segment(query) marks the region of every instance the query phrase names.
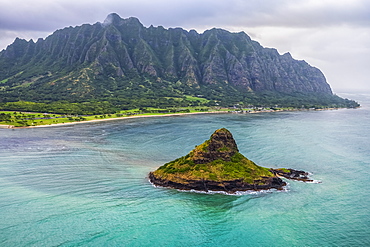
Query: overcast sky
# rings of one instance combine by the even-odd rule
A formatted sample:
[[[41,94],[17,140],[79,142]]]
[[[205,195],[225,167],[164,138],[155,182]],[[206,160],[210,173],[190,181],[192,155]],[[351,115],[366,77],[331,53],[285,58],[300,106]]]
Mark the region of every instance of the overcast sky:
[[[370,91],[370,0],[175,0],[53,0],[0,0],[0,50],[4,49],[18,37],[28,40],[47,37],[56,30],[69,26],[75,26],[87,23],[103,22],[107,15],[114,12],[125,18],[133,16],[138,18],[146,26],[181,27],[188,30],[194,29],[200,32],[214,27],[221,28],[234,32],[244,31],[263,46],[276,48],[281,53],[290,52],[295,59],[304,60],[322,70],[335,93],[347,92],[352,91],[357,92]]]

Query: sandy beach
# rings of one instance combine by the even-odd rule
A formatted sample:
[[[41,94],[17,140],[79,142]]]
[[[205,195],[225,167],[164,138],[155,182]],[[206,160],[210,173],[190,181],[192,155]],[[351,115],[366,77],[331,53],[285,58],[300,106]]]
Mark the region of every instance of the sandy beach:
[[[101,122],[119,120],[126,119],[141,118],[160,117],[181,116],[186,115],[209,114],[225,114],[236,113],[238,112],[224,111],[211,111],[209,112],[203,112],[181,113],[173,113],[165,114],[143,115],[135,115],[120,117],[110,118],[96,119],[83,121],[79,121],[62,123],[58,123],[32,126],[16,127],[12,125],[0,125],[0,129],[8,128],[12,129],[29,128],[38,128],[49,127],[62,126],[80,124],[88,123]],[[246,114],[251,114],[272,112],[293,111],[299,111],[299,109],[289,110],[283,110],[279,109],[281,110],[260,110],[248,112],[243,113]],[[337,110],[342,108],[326,108],[324,109],[315,109],[316,111],[329,110]]]
[[[160,117],[180,116],[187,115],[208,114],[224,114],[229,113],[231,112],[223,111],[213,111],[209,112],[203,112],[183,113],[174,113],[158,115],[135,115],[120,117],[112,118],[96,119],[84,121],[69,122],[63,123],[59,123],[44,125],[29,126],[19,127],[15,127],[11,125],[0,125],[0,128],[10,128],[14,129],[27,128],[36,128],[51,127],[62,126],[80,124],[88,123],[101,122],[118,120],[127,119],[139,118]]]

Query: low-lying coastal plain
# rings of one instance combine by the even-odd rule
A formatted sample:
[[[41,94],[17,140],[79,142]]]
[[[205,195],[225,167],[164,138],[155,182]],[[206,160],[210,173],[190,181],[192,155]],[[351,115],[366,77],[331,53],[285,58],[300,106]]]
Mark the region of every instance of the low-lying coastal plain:
[[[135,109],[127,111],[120,111],[119,113],[111,114],[87,115],[74,115],[50,113],[31,112],[13,111],[0,111],[0,128],[25,128],[42,127],[61,126],[66,125],[86,123],[108,121],[131,118],[147,117],[176,116],[196,114],[215,114],[234,113],[249,114],[286,111],[329,110],[338,110],[338,108],[303,109],[299,109],[291,107],[281,108],[266,108],[262,107],[258,108],[220,108],[202,108],[170,109],[149,109],[145,110]]]

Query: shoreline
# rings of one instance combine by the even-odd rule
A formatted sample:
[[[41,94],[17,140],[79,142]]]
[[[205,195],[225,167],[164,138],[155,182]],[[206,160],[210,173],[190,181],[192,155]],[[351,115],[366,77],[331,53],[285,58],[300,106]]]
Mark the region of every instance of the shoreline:
[[[0,125],[0,129],[14,129],[35,128],[54,127],[79,124],[90,123],[119,120],[126,119],[138,118],[161,117],[180,116],[187,115],[210,114],[255,114],[260,113],[283,112],[287,112],[302,111],[302,109],[298,109],[284,110],[278,109],[280,110],[263,110],[247,112],[242,113],[235,111],[216,111],[202,112],[180,113],[159,114],[155,115],[145,115],[141,114],[121,117],[108,118],[88,120],[84,121],[80,121],[60,123],[48,124],[42,125],[28,126],[16,127],[12,125]],[[345,108],[327,108],[323,109],[318,109],[312,110],[314,111],[336,110],[341,109],[347,109]],[[311,110],[307,109],[304,111],[311,111]]]
[[[1,128],[14,129],[37,128],[52,127],[64,126],[68,125],[83,124],[110,121],[128,119],[158,117],[164,117],[189,115],[206,114],[226,114],[231,112],[223,111],[213,111],[211,112],[203,112],[183,113],[171,113],[167,114],[151,115],[136,115],[112,118],[96,119],[84,121],[77,121],[73,122],[59,123],[43,125],[29,126],[19,127],[15,127],[11,125],[0,125],[0,130]]]

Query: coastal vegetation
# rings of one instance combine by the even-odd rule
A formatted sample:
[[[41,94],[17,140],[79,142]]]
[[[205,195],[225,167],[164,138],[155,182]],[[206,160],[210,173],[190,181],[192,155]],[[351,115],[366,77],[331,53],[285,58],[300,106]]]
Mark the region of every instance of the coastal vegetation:
[[[11,125],[17,127],[43,125],[99,119],[137,115],[149,114],[153,115],[158,114],[204,112],[214,111],[241,112],[279,111],[288,110],[316,110],[332,108],[355,108],[360,105],[353,101],[335,96],[317,96],[311,95],[309,102],[306,97],[302,97],[284,96],[278,97],[274,94],[266,93],[262,94],[250,93],[241,94],[235,93],[234,97],[225,95],[224,98],[212,97],[209,95],[192,96],[188,95],[173,97],[154,98],[148,101],[143,97],[131,102],[129,98],[125,99],[126,105],[116,100],[96,101],[71,102],[67,100],[48,101],[40,102],[24,101],[0,102],[0,124]],[[22,114],[11,114],[11,112],[22,112]],[[207,99],[206,97],[213,99],[214,100]]]
[[[146,107],[136,108],[128,110],[117,110],[114,108],[105,108],[105,110],[96,110],[100,108],[89,108],[92,106],[86,103],[82,111],[77,104],[69,103],[63,104],[59,102],[51,104],[28,102],[8,102],[4,108],[8,110],[0,110],[0,125],[11,127],[24,127],[46,125],[88,121],[97,120],[102,120],[138,116],[156,116],[178,114],[205,113],[260,113],[265,112],[288,111],[316,110],[327,109],[338,109],[336,108],[309,108],[277,107],[279,106],[269,107],[257,107],[249,105],[245,107],[238,104],[231,107],[224,107],[216,106],[210,107],[206,106],[190,107],[180,107],[164,108]]]
[[[36,112],[8,111],[0,111],[0,125],[7,125],[13,127],[23,127],[44,125],[59,124],[74,122],[110,119],[126,117],[138,116],[155,115],[161,115],[181,113],[188,113],[205,112],[209,111],[209,108],[188,108],[176,109],[174,108],[170,109],[148,108],[139,108],[135,109],[121,111],[118,111],[114,113],[101,114],[89,115],[67,114],[46,113]],[[227,109],[217,109],[220,111],[224,111]]]

